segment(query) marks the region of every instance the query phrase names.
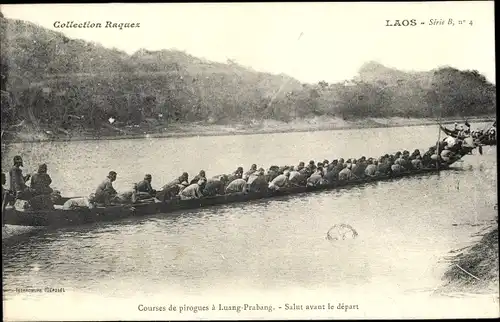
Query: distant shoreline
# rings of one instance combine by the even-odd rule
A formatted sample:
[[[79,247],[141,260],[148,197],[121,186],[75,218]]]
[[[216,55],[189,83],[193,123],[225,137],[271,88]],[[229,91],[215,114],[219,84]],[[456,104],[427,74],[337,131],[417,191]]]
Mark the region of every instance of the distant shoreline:
[[[437,125],[437,120],[426,118],[371,118],[348,121],[337,118],[318,117],[311,119],[303,119],[290,122],[268,121],[222,125],[199,123],[193,123],[166,125],[161,130],[155,129],[140,129],[126,133],[126,130],[115,128],[116,132],[120,131],[120,134],[110,133],[103,134],[83,133],[77,133],[69,135],[48,135],[42,132],[24,129],[16,133],[14,137],[1,139],[7,143],[65,142],[101,140],[146,139],[153,138],[179,138],[204,136],[208,137],[213,136],[246,135],[282,133],[294,133],[324,131],[378,128],[405,127]],[[474,129],[474,123],[493,122],[496,116],[472,117],[467,118]],[[446,118],[439,120],[441,124],[465,123],[465,118]],[[144,133],[136,133],[141,130]]]

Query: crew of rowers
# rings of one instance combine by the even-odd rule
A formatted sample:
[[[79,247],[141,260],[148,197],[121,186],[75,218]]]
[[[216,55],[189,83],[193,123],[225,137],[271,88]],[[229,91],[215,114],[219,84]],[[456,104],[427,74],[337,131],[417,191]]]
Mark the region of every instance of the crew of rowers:
[[[117,178],[116,171],[110,171],[108,175],[91,196],[80,200],[72,199],[65,204],[66,209],[82,206],[134,203],[140,200],[149,199],[159,202],[175,199],[188,200],[227,194],[260,193],[292,187],[329,185],[339,181],[362,179],[369,177],[387,176],[404,172],[409,172],[427,168],[434,168],[442,164],[450,164],[454,162],[465,154],[470,153],[475,146],[470,138],[462,140],[449,136],[430,148],[422,155],[418,149],[411,153],[406,150],[390,155],[386,154],[378,158],[367,158],[363,156],[358,159],[351,158],[346,160],[342,158],[331,161],[326,160],[319,162],[310,161],[306,164],[302,161],[296,166],[272,166],[266,171],[254,164],[245,173],[243,167],[238,167],[233,173],[217,175],[209,178],[203,169],[191,181],[188,173],[184,172],[177,178],[163,186],[160,190],[156,191],[152,186],[152,177],[149,173],[129,191],[120,194],[114,189],[113,184]],[[10,172],[10,185],[13,189],[9,194],[15,199],[29,200],[32,208],[35,199],[36,208],[47,207],[39,199],[52,200],[60,198],[60,193],[50,189],[51,179],[47,172],[47,165],[41,164],[36,174],[23,176],[21,168],[23,164],[21,156],[15,156],[14,161],[14,166]],[[2,196],[6,196],[3,189],[6,174],[2,173]],[[31,178],[31,183],[28,187],[26,182]]]
[[[482,130],[472,130],[471,132],[470,125],[466,120],[465,125],[465,127],[461,125],[459,127],[458,123],[454,123],[454,130],[459,138],[465,138],[470,136],[474,139],[488,140],[489,141],[496,140],[496,120],[490,128]]]

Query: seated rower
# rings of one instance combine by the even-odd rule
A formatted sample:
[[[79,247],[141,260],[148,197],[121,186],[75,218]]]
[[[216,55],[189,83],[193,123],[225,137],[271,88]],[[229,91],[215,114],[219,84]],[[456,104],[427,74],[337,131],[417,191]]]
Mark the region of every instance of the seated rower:
[[[422,159],[422,164],[424,168],[427,168],[433,166],[434,162],[434,161],[432,158],[432,157],[435,153],[436,148],[437,147],[433,146],[429,148],[428,151],[423,154]]]
[[[215,177],[208,179],[205,186],[203,191],[202,192],[204,196],[209,197],[209,196],[224,195],[225,191],[225,185],[227,184],[228,176],[226,175],[220,175],[222,176]]]
[[[299,164],[296,169],[296,171],[300,172],[305,166],[304,162],[300,161],[302,162],[299,162]]]
[[[394,174],[398,174],[405,170],[401,167],[400,163],[400,159],[399,158],[394,161],[394,162],[391,166],[391,172]]]
[[[356,169],[358,166],[358,160],[354,158],[353,158],[350,163],[351,164],[351,168],[350,169],[353,173],[354,174],[356,170]]]
[[[278,173],[281,174],[282,174],[286,171],[289,171],[290,167],[288,166],[282,166],[280,167],[279,168]]]
[[[196,183],[194,183],[188,186],[179,193],[181,200],[199,199],[204,196],[202,192],[205,186],[206,182],[205,180],[201,179]]]
[[[412,166],[411,162],[409,158],[409,153],[404,153],[400,158],[400,164],[402,168],[402,171],[408,171],[412,170]]]
[[[150,200],[153,198],[150,194],[138,191],[138,185],[134,184],[131,190],[120,193],[115,197],[114,202],[120,204],[133,204],[141,200]]]
[[[289,182],[290,186],[302,186],[303,184],[307,179],[305,176],[298,171],[297,172],[293,166],[290,170],[289,178]]]
[[[323,169],[322,167],[318,167],[316,170],[316,172],[310,176],[307,180],[307,186],[314,187],[314,186],[318,186],[326,184],[326,180],[324,178]]]
[[[226,194],[241,193],[246,193],[247,185],[247,181],[244,179],[240,178],[234,180],[229,183],[225,190]]]
[[[238,167],[236,171],[235,171],[231,174],[228,177],[228,184],[236,179],[241,179],[243,176],[243,169],[242,167]]]
[[[462,148],[468,149],[472,149],[476,147],[476,145],[473,138],[471,137],[467,137],[469,138],[464,139],[462,146]]]
[[[414,152],[413,151],[410,157],[410,160],[412,160],[416,158],[417,156],[421,156],[420,153],[421,152],[417,149],[415,149]]]
[[[352,170],[354,175],[359,178],[363,178],[365,175],[365,170],[367,166],[366,157],[364,156],[362,156],[357,162],[356,168]]]
[[[268,189],[273,190],[279,190],[284,188],[288,186],[289,180],[288,182],[290,173],[289,171],[285,171],[285,173],[277,176],[269,183],[268,188]]]
[[[372,158],[369,158],[367,162],[367,165],[364,172],[365,176],[370,177],[375,177],[376,175],[378,163],[377,160],[372,160]]]
[[[339,176],[339,181],[347,181],[352,180],[356,178],[352,172],[351,170],[352,164],[346,162],[346,163],[343,164],[343,168],[339,173],[338,178]]]
[[[308,165],[306,167],[307,173],[307,177],[308,177],[313,174],[317,167],[315,164],[316,163],[312,160],[310,160]]]
[[[266,177],[267,182],[271,182],[273,180],[278,176],[280,175],[279,171],[279,167],[274,165],[272,166],[271,166],[267,172]]]
[[[108,175],[104,181],[98,186],[95,192],[95,201],[99,204],[103,204],[107,205],[115,201],[116,197],[117,197],[117,193],[112,184],[117,178],[117,173],[114,171],[110,171]]]
[[[446,163],[450,162],[450,160],[453,160],[455,153],[451,150],[446,148],[442,151],[441,152],[440,156],[442,161],[444,161]]]
[[[161,201],[164,201],[172,199],[179,195],[180,191],[183,189],[188,186],[188,173],[184,172],[181,176],[177,178],[163,186],[161,190],[156,193],[156,198]]]
[[[495,140],[496,138],[496,130],[495,128],[491,128],[488,133],[488,139],[491,140]]]
[[[152,179],[152,178],[151,174],[146,174],[143,181],[137,183],[137,191],[140,193],[148,194],[149,196],[154,197],[156,194],[156,190],[153,189],[151,185]]]
[[[251,175],[257,171],[257,166],[256,164],[252,164],[252,165],[249,171],[246,172],[243,177],[244,179],[248,179]]]
[[[52,180],[50,176],[47,172],[47,164],[41,164],[38,169],[37,173],[33,174],[31,178],[31,182],[30,186],[32,190],[34,195],[46,195],[50,194],[54,191],[50,186]]]
[[[72,210],[82,208],[86,208],[91,209],[95,207],[94,201],[95,199],[95,194],[92,194],[88,197],[72,198],[66,201],[63,205],[63,209],[66,210]]]
[[[264,192],[267,191],[268,187],[268,183],[266,179],[265,172],[263,168],[260,168],[260,169],[251,175],[247,181],[247,187],[249,192],[258,193]]]
[[[420,155],[416,155],[416,157],[412,160],[411,161],[412,168],[415,170],[419,170],[423,168],[422,161],[421,162],[421,157]]]
[[[341,171],[343,170],[345,161],[344,162],[344,158],[340,158],[338,161],[336,167],[335,165],[335,170],[337,173],[337,174]]]
[[[324,178],[330,185],[338,180],[338,174],[340,170],[338,170],[338,162],[340,162],[336,159],[334,159],[329,165],[327,170],[324,176]]]
[[[206,175],[204,170],[201,170],[198,175],[195,176],[190,182],[190,184],[196,183],[200,181],[201,180],[205,180],[205,181],[207,180]]]

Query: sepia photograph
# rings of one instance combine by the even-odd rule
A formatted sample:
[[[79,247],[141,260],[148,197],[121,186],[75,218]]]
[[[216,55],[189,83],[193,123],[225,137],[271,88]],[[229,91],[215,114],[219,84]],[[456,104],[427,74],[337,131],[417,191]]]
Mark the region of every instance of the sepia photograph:
[[[434,2],[351,2],[27,4],[0,4],[2,223],[3,321],[136,320],[440,319],[500,317],[499,288],[495,40],[494,1],[438,1]]]

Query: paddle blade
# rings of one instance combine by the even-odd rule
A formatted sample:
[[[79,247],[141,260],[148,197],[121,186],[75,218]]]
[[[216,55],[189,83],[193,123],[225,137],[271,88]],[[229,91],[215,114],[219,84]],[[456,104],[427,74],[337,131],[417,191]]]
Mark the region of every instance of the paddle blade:
[[[481,156],[482,154],[483,156],[483,152],[482,145],[479,145],[478,150]]]

